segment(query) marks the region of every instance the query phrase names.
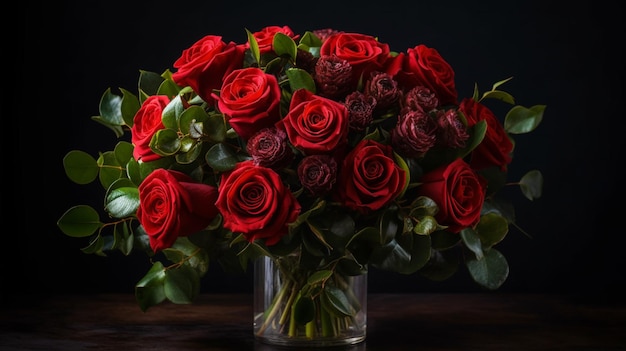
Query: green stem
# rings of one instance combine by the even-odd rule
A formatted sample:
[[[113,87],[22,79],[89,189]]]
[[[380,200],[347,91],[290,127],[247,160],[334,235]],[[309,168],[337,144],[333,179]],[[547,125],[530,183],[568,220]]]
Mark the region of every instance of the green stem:
[[[305,329],[307,338],[314,338],[316,335],[316,323],[315,318],[314,320],[307,323],[306,322]]]
[[[329,312],[324,308],[322,306],[319,311],[320,315],[322,334],[325,337],[334,336],[334,333],[332,323]]]
[[[273,303],[267,316],[264,321],[263,325],[262,325],[256,335],[262,335],[270,324],[274,317],[280,309],[281,304],[286,292],[290,287],[292,281],[287,281],[280,290],[276,297],[275,301]]]

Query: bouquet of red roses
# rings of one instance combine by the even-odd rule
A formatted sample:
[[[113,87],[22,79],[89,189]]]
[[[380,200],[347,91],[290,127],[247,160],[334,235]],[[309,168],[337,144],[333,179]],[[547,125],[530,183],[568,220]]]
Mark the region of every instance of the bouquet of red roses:
[[[288,26],[269,26],[257,32],[246,31],[247,41],[228,42],[218,35],[207,35],[182,51],[172,68],[160,73],[140,71],[137,94],[121,88],[121,96],[107,89],[100,101],[99,116],[93,118],[114,132],[120,140],[113,150],[100,153],[97,158],[78,150],[70,151],[63,160],[67,176],[80,185],[98,180],[104,188],[104,209],[110,220],[102,222],[100,211],[84,205],[72,207],[59,218],[58,227],[69,236],[91,238],[83,252],[104,255],[111,250],[146,252],[154,266],[136,286],[136,295],[142,310],[166,300],[187,304],[195,298],[210,261],[218,261],[226,270],[244,271],[252,258],[267,257],[280,264],[284,273],[292,279],[302,307],[316,306],[318,297],[331,296],[324,301],[344,301],[333,288],[343,278],[367,273],[368,266],[405,274],[417,273],[436,280],[447,279],[464,264],[475,281],[489,290],[498,288],[508,277],[508,262],[495,246],[505,238],[514,219],[511,207],[498,193],[507,184],[516,184],[530,201],[541,196],[542,174],[534,169],[517,181],[506,179],[514,148],[513,135],[533,131],[541,122],[545,105],[523,107],[500,87],[510,79],[499,81],[489,90],[462,98],[457,95],[453,69],[435,48],[420,44],[398,53],[374,36],[328,29],[294,33]],[[501,120],[486,104],[489,99],[513,106]]]

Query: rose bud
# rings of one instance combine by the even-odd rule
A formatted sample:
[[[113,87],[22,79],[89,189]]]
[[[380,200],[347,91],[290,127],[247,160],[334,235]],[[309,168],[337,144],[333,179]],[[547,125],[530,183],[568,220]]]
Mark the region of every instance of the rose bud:
[[[323,56],[319,58],[316,64],[315,69],[314,79],[318,89],[318,95],[333,99],[341,99],[351,88],[350,84],[352,75],[352,68],[348,61],[339,58],[333,55],[334,56]]]
[[[379,110],[384,109],[389,107],[397,101],[401,95],[401,91],[398,88],[398,84],[389,74],[380,72],[373,72],[365,87],[365,95],[374,97],[376,100],[376,109]]]
[[[329,192],[336,182],[337,170],[337,163],[335,159],[328,155],[313,155],[304,157],[298,166],[297,171],[299,179],[303,187],[312,195],[317,196],[321,196]]]
[[[435,94],[429,89],[423,86],[416,86],[406,93],[404,97],[404,101],[403,108],[413,110],[419,109],[423,109],[424,111],[429,112],[438,107],[439,101]]]
[[[355,91],[347,96],[345,100],[345,105],[348,110],[349,118],[349,129],[356,131],[362,131],[373,121],[373,114],[376,104],[376,99],[371,96],[367,96],[359,91]]]
[[[437,111],[436,116],[437,123],[439,127],[439,131],[437,137],[437,144],[447,148],[461,148],[465,146],[465,142],[469,137],[466,127],[460,119],[457,111],[453,109],[448,110],[441,110]]]
[[[269,127],[260,130],[249,139],[247,143],[247,151],[252,157],[255,164],[266,167],[276,169],[286,167],[294,158],[294,153],[288,143],[286,132],[273,127]]]
[[[391,141],[394,148],[402,155],[406,157],[421,158],[430,149],[435,145],[437,133],[437,124],[428,114],[420,110],[409,111],[399,116],[398,122],[391,132]]]

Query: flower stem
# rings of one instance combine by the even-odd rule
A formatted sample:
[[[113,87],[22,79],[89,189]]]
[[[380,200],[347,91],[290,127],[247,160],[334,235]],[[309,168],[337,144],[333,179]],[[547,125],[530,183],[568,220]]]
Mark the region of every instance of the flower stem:
[[[281,304],[282,306],[282,301],[286,293],[286,291],[290,289],[291,283],[292,282],[288,281],[281,288],[274,301],[267,316],[264,321],[263,325],[262,325],[256,335],[262,335],[271,323],[273,319],[280,309]]]

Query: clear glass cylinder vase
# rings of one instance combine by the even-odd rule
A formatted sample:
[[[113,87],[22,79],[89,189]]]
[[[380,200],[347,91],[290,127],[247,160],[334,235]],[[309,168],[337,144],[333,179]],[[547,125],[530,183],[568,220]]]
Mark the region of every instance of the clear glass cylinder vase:
[[[254,318],[254,335],[256,340],[266,344],[305,347],[320,347],[358,344],[366,339],[367,311],[367,274],[347,276],[331,269],[304,269],[299,266],[297,257],[282,257],[276,261],[266,256],[254,260],[254,300],[253,304]]]

